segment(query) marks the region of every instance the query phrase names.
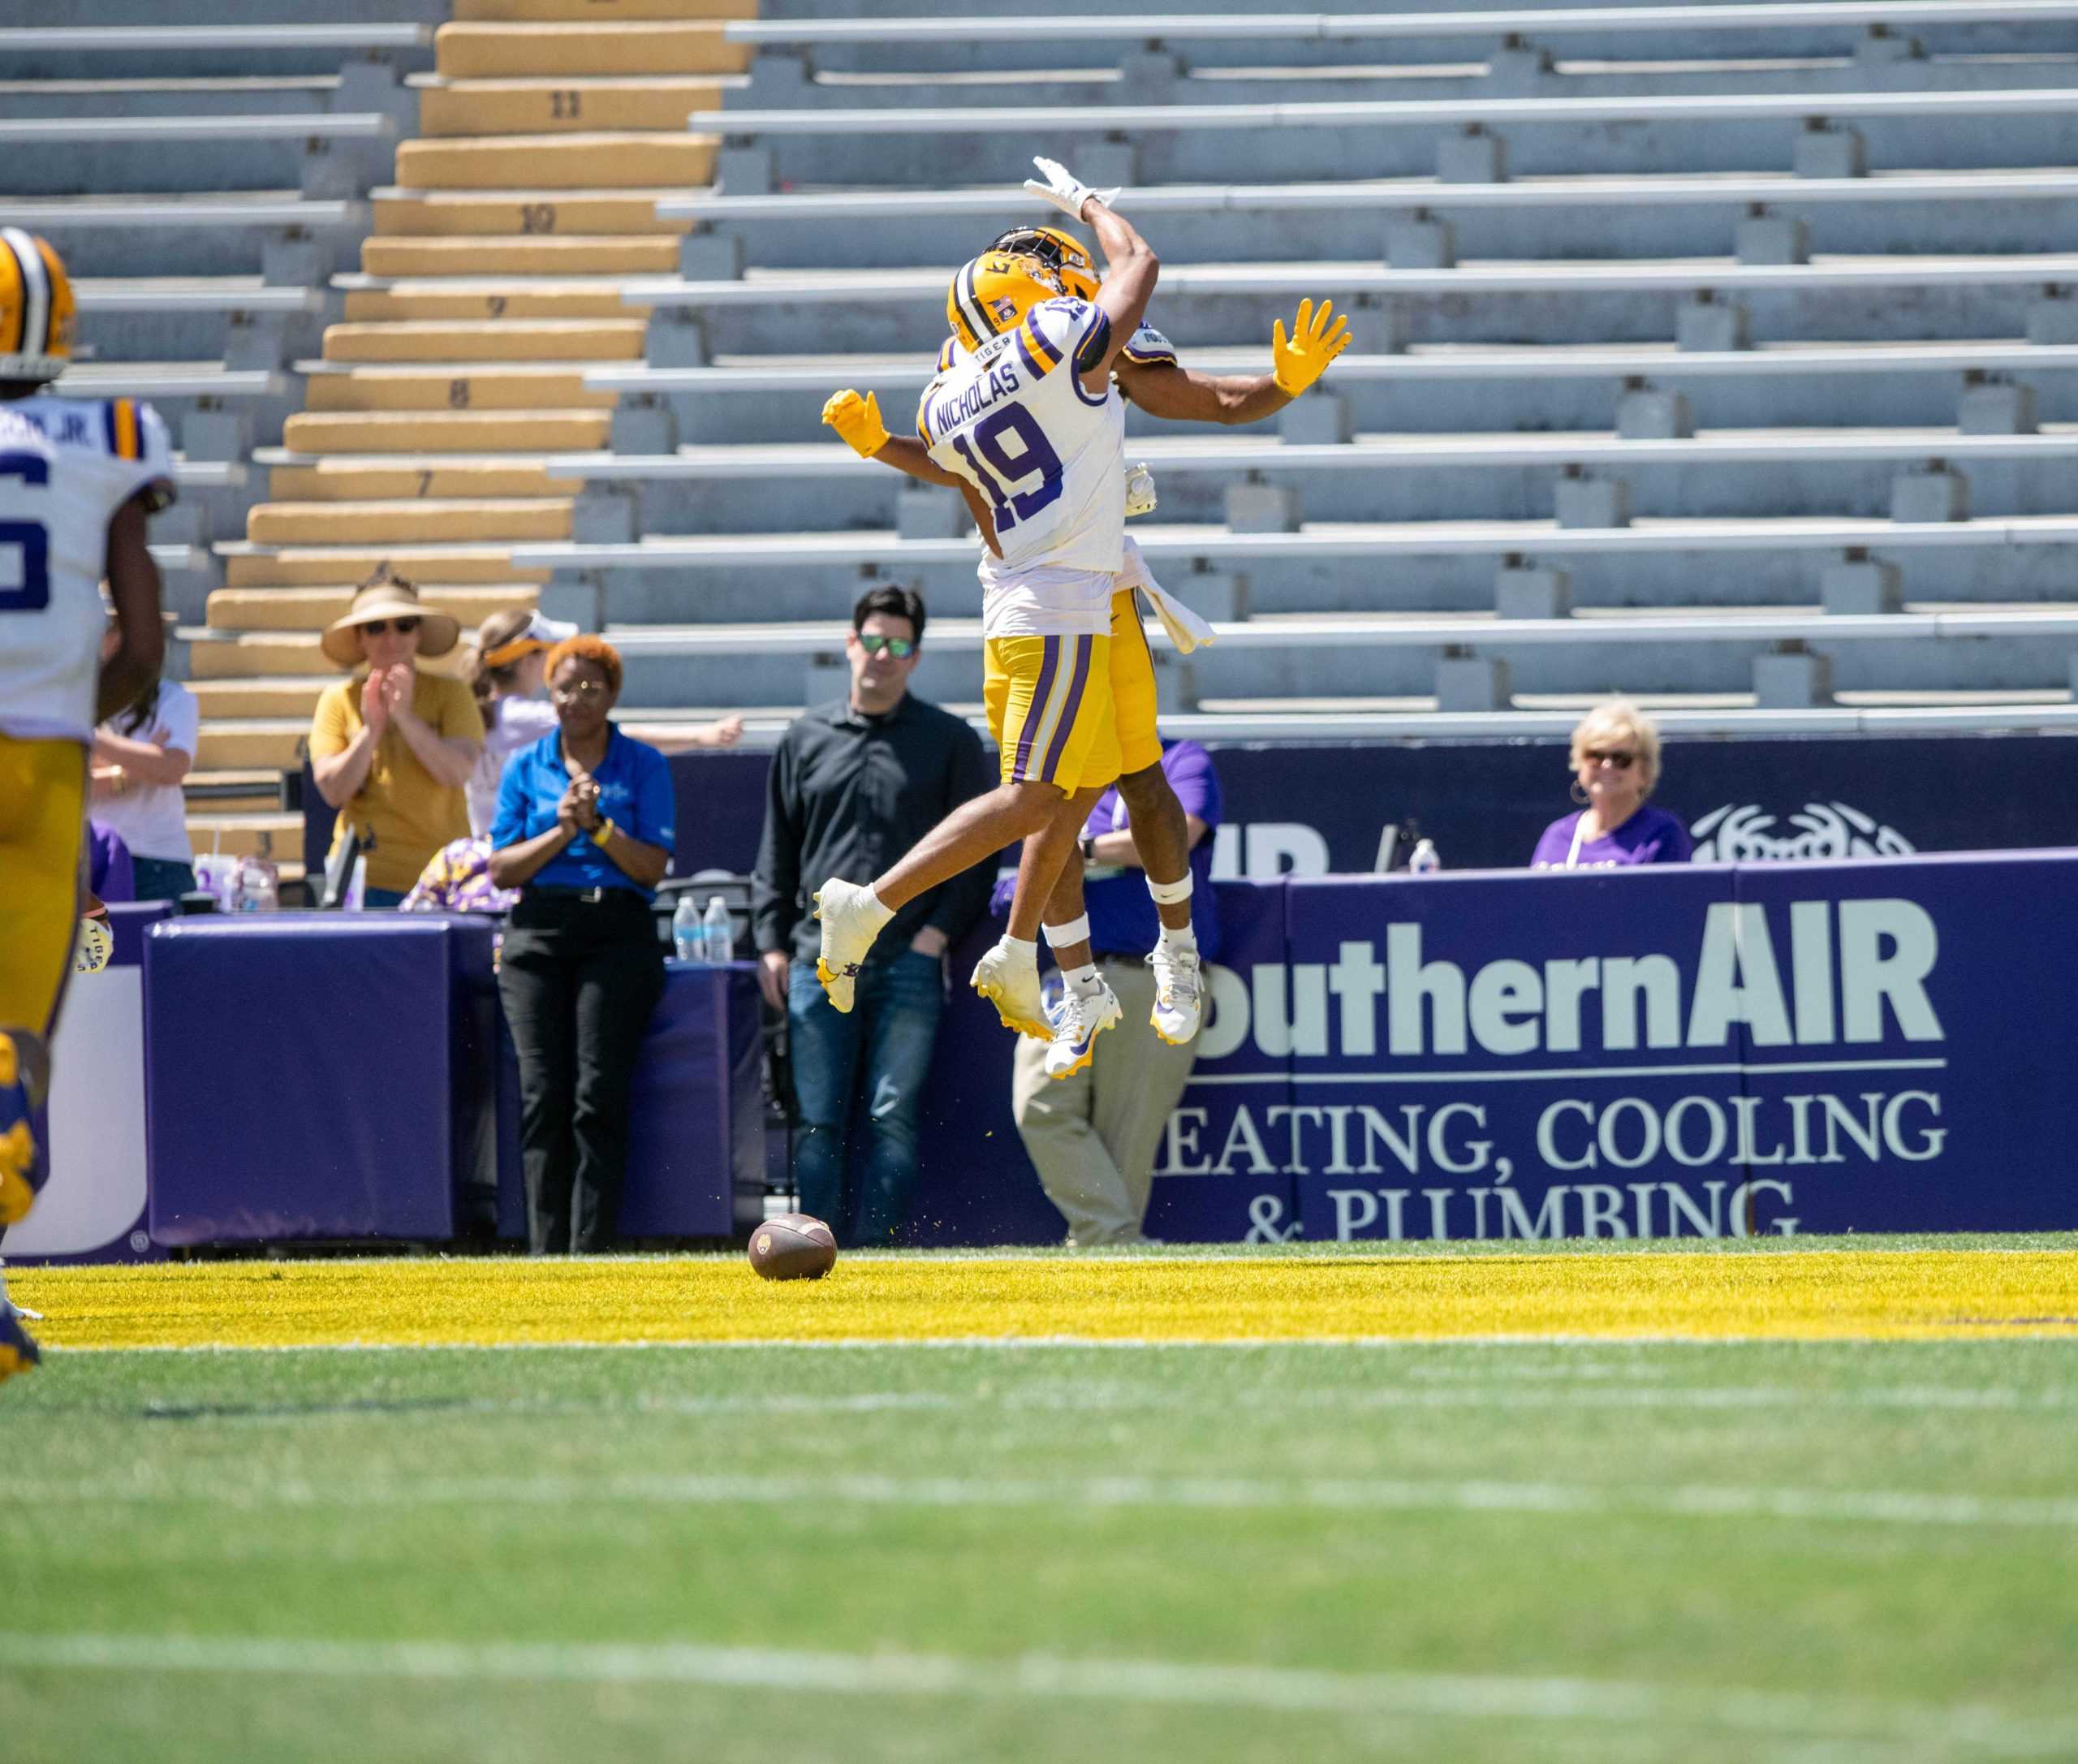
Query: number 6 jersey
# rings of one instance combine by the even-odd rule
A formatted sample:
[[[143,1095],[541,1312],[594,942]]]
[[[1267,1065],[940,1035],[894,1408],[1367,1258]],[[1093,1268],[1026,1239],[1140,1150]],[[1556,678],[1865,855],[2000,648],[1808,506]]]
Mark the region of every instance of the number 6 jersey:
[[[1100,308],[1077,298],[1059,297],[1039,303],[1009,330],[955,361],[928,385],[919,405],[918,429],[933,459],[977,485],[993,509],[1002,559],[983,557],[984,632],[988,637],[1107,633],[1113,576],[1123,567],[1124,510],[1123,405],[1114,386],[1093,396],[1080,384],[1080,372],[1103,360],[1109,347],[1110,321]]]
[[[101,637],[107,621],[99,590],[106,569],[109,525],[115,512],[139,492],[149,492],[154,509],[173,499],[172,461],[166,427],[151,408],[127,399],[78,399],[46,395],[0,404],[0,734],[19,740],[92,740]]]

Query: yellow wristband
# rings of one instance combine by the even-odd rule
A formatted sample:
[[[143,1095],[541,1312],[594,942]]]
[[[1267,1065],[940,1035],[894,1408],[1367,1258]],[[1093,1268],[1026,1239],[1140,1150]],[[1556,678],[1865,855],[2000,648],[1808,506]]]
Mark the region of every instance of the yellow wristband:
[[[606,848],[619,830],[613,822],[609,818],[602,817],[598,828],[593,837],[595,844],[602,849]]]

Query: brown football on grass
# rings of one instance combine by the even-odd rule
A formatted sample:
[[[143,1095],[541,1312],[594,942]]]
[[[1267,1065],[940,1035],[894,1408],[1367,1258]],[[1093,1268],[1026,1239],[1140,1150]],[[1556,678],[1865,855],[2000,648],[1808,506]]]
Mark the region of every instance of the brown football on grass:
[[[836,1246],[831,1229],[822,1221],[802,1213],[791,1213],[768,1219],[753,1231],[748,1251],[751,1266],[764,1279],[778,1280],[821,1279],[830,1270],[836,1259]]]

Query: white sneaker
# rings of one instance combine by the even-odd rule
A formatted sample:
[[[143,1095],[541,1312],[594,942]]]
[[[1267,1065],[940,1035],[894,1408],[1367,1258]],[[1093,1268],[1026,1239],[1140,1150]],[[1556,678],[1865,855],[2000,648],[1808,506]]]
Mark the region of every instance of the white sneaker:
[[[872,919],[870,887],[832,878],[813,895],[813,917],[821,922],[821,942],[816,973],[834,1007],[841,1013],[849,1013],[853,1008],[855,980],[881,926]]]
[[[1005,1026],[1021,1034],[1048,1042],[1053,1036],[1042,999],[1036,954],[1022,959],[1001,941],[985,952],[973,972],[971,983],[976,992],[994,1004]]]
[[[1153,970],[1157,990],[1149,1020],[1159,1038],[1173,1046],[1188,1045],[1197,1034],[1201,1018],[1202,988],[1200,959],[1196,951],[1171,951],[1166,944],[1158,944],[1145,960]]]
[[[1086,999],[1070,988],[1056,1011],[1045,1062],[1046,1074],[1052,1080],[1063,1079],[1086,1067],[1091,1062],[1097,1036],[1120,1022],[1123,1012],[1116,995],[1108,986],[1102,983],[1097,994]]]

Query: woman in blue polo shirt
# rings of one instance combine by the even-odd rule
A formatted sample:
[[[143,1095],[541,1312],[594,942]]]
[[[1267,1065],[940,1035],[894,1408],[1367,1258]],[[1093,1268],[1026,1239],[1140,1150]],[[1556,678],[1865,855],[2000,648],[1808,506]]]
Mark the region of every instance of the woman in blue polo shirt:
[[[663,953],[649,906],[675,844],[674,798],[666,761],[658,750],[618,731],[610,720],[623,677],[619,653],[597,636],[576,636],[550,649],[545,670],[558,728],[511,756],[503,775],[491,836],[490,878],[498,887],[520,890],[500,960],[499,985],[519,1059],[523,1154],[532,1253],[597,1252],[614,1247],[625,1167],[632,1074],[645,1031],[664,985]]]

